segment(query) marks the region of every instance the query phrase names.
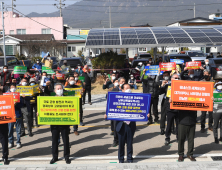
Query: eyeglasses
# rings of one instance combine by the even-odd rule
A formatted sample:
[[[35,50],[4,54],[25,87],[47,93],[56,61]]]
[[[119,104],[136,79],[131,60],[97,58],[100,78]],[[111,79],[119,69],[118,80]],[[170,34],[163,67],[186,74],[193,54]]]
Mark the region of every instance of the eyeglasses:
[[[175,77],[174,79],[179,79],[179,77]]]

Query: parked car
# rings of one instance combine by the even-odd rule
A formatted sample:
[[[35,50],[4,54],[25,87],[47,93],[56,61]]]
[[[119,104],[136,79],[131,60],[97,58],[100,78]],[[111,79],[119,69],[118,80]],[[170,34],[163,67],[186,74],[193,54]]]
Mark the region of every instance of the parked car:
[[[147,59],[151,58],[151,54],[147,53],[142,53],[144,54],[139,54],[138,59]]]
[[[215,79],[222,79],[222,58],[210,58],[209,61],[209,63],[211,74],[214,80]]]
[[[28,67],[27,68],[27,70],[31,69],[33,64],[32,64],[31,60],[19,60],[20,64],[20,65]],[[23,65],[23,63],[24,63],[24,64]]]
[[[206,55],[201,51],[185,51],[185,55],[186,54],[191,57],[192,61],[201,61],[203,64],[205,59],[206,59]]]
[[[8,66],[9,71],[12,72],[12,70],[13,70],[15,66],[19,66],[20,64],[20,63],[16,57],[14,56],[6,56],[6,62]],[[0,72],[4,71],[3,70],[3,66],[5,65],[4,62],[4,56],[0,56]]]

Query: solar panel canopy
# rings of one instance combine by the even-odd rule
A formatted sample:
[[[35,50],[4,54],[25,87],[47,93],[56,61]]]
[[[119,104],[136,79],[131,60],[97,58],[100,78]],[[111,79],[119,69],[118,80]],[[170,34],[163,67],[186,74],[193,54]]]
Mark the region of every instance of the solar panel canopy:
[[[222,46],[222,26],[216,26],[206,27],[208,26],[203,27],[199,26],[200,27],[148,27],[116,28],[94,29],[90,29],[86,42],[86,47],[91,48],[119,48],[142,47],[159,47],[166,46],[170,47],[195,46]]]

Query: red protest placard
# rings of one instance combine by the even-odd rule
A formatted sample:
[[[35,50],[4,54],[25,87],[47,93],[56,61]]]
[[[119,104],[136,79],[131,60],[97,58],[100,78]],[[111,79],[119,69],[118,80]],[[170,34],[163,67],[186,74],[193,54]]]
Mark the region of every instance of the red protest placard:
[[[196,110],[203,111],[213,111],[213,103],[212,99],[213,95],[213,82],[201,82],[181,80],[172,80],[171,85],[171,96],[172,102],[170,106],[170,109],[183,110],[191,110],[198,111]]]
[[[161,71],[169,71],[177,69],[176,68],[176,63],[174,62],[170,62],[166,63],[161,63],[159,64],[160,70]]]
[[[14,122],[16,122],[15,113],[14,105],[13,96],[11,95],[3,96],[2,94],[0,97],[0,124],[4,124]]]
[[[186,66],[188,70],[195,69],[199,69],[201,65],[201,61],[194,61],[190,62],[186,62]]]
[[[58,80],[65,80],[65,74],[57,73],[56,76]]]
[[[20,93],[18,92],[11,92],[9,93],[3,93],[3,95],[13,95],[14,102],[19,103],[20,101]]]

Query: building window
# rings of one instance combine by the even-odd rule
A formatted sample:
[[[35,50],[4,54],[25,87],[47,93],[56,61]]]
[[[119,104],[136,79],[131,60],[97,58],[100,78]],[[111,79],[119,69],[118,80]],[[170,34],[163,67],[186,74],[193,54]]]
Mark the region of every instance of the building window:
[[[147,52],[147,49],[145,48],[139,48],[139,51],[142,52]]]
[[[82,52],[86,52],[86,48],[83,47],[82,50]]]
[[[26,29],[17,29],[17,34],[26,34]]]
[[[14,55],[13,45],[6,45],[5,47],[7,57],[9,55]]]
[[[14,30],[10,30],[9,34],[12,35],[14,35]]]
[[[51,29],[42,29],[42,34],[51,34]]]
[[[68,46],[68,52],[76,52],[76,47],[74,46]]]

